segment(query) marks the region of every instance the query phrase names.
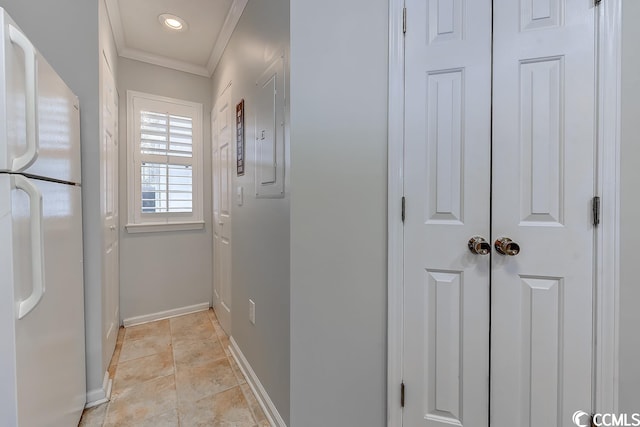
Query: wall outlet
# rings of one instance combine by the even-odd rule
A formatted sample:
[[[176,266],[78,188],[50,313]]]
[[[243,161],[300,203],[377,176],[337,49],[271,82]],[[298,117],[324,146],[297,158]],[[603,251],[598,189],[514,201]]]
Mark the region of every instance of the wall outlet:
[[[255,303],[253,300],[249,299],[249,319],[251,323],[255,325]]]

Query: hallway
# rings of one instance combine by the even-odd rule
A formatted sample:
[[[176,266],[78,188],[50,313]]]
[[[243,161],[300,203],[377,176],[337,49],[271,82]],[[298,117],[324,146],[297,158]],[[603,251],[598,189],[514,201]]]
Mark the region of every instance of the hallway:
[[[214,312],[210,310],[126,328],[120,328],[116,349],[108,371],[113,381],[113,388],[110,402],[85,410],[80,425],[85,427],[112,426],[209,426],[262,427],[270,425],[228,348],[228,338],[220,326]]]

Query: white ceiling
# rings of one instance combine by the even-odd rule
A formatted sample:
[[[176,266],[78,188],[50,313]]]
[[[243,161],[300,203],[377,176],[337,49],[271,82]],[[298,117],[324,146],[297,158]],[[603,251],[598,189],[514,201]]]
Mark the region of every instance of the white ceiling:
[[[212,75],[248,0],[105,0],[118,52],[120,56],[208,77]],[[178,32],[167,29],[160,23],[158,17],[164,13],[176,15],[187,21],[188,29]]]

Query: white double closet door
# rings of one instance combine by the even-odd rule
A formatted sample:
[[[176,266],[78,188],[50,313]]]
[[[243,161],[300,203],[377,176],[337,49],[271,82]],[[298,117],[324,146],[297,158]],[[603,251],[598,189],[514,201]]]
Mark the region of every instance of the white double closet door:
[[[589,412],[592,407],[594,244],[591,204],[595,189],[596,140],[595,9],[592,0],[407,0],[407,31],[405,39],[405,179],[403,378],[406,392],[403,426],[528,427],[574,426],[572,415],[579,410]],[[519,244],[520,252],[512,256],[499,254],[493,243],[504,236]],[[474,236],[484,237],[492,249],[487,255],[471,253],[467,242]]]

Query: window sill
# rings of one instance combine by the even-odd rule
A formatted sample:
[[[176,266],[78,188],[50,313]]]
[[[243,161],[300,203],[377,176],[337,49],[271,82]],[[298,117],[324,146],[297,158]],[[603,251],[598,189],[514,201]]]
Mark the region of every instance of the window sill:
[[[160,223],[127,224],[125,227],[128,233],[146,233],[163,232],[178,231],[199,230],[204,229],[205,221],[195,221],[191,222]]]

